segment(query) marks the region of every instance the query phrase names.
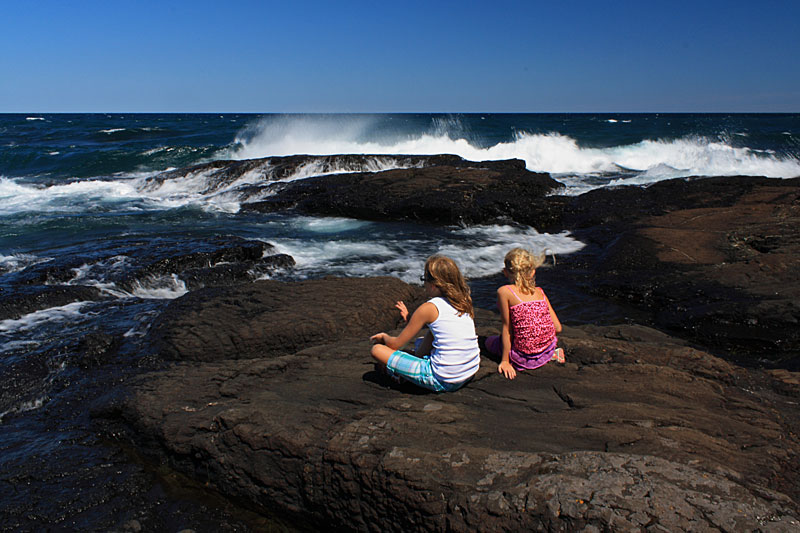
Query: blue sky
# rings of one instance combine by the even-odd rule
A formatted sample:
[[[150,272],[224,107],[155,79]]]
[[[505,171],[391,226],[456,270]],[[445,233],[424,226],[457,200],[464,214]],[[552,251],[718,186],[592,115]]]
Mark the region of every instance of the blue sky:
[[[0,2],[0,112],[682,112],[800,112],[800,1],[611,1],[443,2],[358,2],[152,1],[4,1]]]

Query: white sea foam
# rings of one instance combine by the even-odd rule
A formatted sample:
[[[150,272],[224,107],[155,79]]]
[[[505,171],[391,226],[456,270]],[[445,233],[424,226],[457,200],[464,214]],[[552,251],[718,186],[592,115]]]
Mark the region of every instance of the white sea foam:
[[[80,317],[85,313],[81,310],[92,302],[75,302],[66,305],[38,311],[25,315],[18,319],[8,319],[0,321],[0,334],[17,333],[30,330],[47,323],[73,320]]]
[[[116,201],[133,200],[141,197],[129,180],[83,180],[48,186],[37,186],[19,182],[13,179],[5,178],[0,178],[0,215],[34,211],[45,212],[83,212],[90,206]]]
[[[20,254],[0,255],[0,273],[9,273],[23,270],[29,266],[52,260],[50,257],[39,257],[33,254],[19,253]]]
[[[257,201],[272,194],[268,188],[252,188],[253,185],[261,185],[271,182],[288,182],[321,175],[355,172],[375,172],[405,167],[393,157],[372,157],[361,160],[340,159],[324,160],[310,160],[300,165],[289,175],[276,179],[273,174],[274,167],[267,161],[243,174],[231,183],[220,181],[217,168],[202,168],[162,180],[146,180],[147,176],[140,178],[136,187],[151,204],[166,208],[173,208],[188,205],[195,205],[207,210],[234,213],[239,211],[241,203]]]
[[[236,159],[256,158],[279,155],[306,154],[330,155],[337,154],[400,154],[411,155],[454,154],[475,161],[515,158],[524,159],[529,170],[578,177],[585,175],[619,173],[621,168],[643,173],[653,169],[674,168],[675,172],[669,177],[749,175],[783,178],[800,176],[800,162],[795,158],[760,153],[713,139],[698,137],[664,140],[646,140],[634,144],[600,148],[583,147],[573,138],[557,133],[538,134],[519,132],[512,141],[483,148],[468,141],[462,127],[456,120],[438,122],[430,131],[415,135],[381,139],[370,139],[367,134],[375,119],[368,117],[350,117],[333,120],[310,116],[267,118],[243,130],[234,149],[227,151],[224,156]],[[652,174],[639,178],[638,182],[649,183],[664,174],[658,170]]]
[[[302,216],[292,219],[291,224],[299,229],[309,231],[320,234],[330,234],[359,229],[366,228],[372,224],[367,221],[360,220],[341,217],[322,217],[324,218]]]
[[[323,174],[386,170],[401,167],[394,155],[454,154],[475,161],[517,158],[525,161],[529,170],[549,173],[566,185],[565,194],[578,194],[596,187],[625,184],[649,184],[660,180],[695,175],[704,176],[754,175],[781,178],[800,176],[800,161],[794,157],[737,146],[725,140],[698,137],[664,140],[646,140],[633,144],[601,148],[581,146],[574,138],[557,133],[517,133],[512,140],[482,147],[470,141],[466,127],[456,118],[438,119],[427,131],[414,134],[373,134],[376,118],[368,116],[319,117],[315,116],[285,116],[265,119],[242,130],[232,147],[216,155],[221,158],[243,159],[300,154],[334,155],[341,154],[370,154],[366,162],[347,159],[310,160],[281,181],[291,181]],[[158,210],[194,206],[210,211],[236,213],[243,202],[257,201],[270,194],[269,188],[251,187],[274,179],[270,165],[266,163],[230,183],[220,182],[212,170],[205,169],[162,181],[146,180],[156,173],[131,173],[111,179],[78,180],[44,186],[0,176],[0,216],[23,212],[68,213],[84,212],[88,209],[131,209]],[[149,149],[150,155],[175,147]],[[109,133],[121,128],[102,130]],[[618,122],[629,121],[609,118]]]
[[[175,299],[189,292],[185,282],[179,278],[177,274],[168,274],[170,275],[153,276],[133,282],[130,290],[122,289],[115,283],[87,277],[77,277],[68,283],[96,287],[105,293],[114,297],[123,299],[130,298],[153,299]]]
[[[130,261],[129,256],[119,255],[90,264],[86,263],[78,267],[72,269],[73,278],[63,284],[70,285],[92,286],[116,297],[128,297],[132,295],[121,290],[112,282],[105,281],[110,273],[117,273],[126,269]]]
[[[173,299],[182,296],[188,292],[185,282],[180,279],[175,273],[167,276],[160,276],[152,277],[142,281],[138,281],[133,284],[133,288],[132,295],[144,299]]]
[[[162,181],[147,182],[146,177],[138,180],[136,184],[137,189],[144,199],[152,206],[162,208],[175,208],[190,205],[195,205],[211,211],[217,211],[235,213],[240,209],[240,202],[244,199],[240,189],[265,181],[265,169],[256,169],[245,173],[236,180],[227,184],[221,184],[214,177],[215,169],[203,169]]]
[[[308,239],[269,239],[279,252],[292,255],[297,263],[292,275],[313,276],[323,272],[351,276],[393,275],[411,283],[417,283],[426,258],[435,253],[442,253],[454,258],[467,277],[482,277],[499,272],[502,268],[502,259],[507,251],[517,245],[536,250],[545,250],[553,254],[568,254],[580,250],[584,245],[566,232],[558,234],[544,234],[523,226],[486,225],[463,228],[452,228],[427,236],[422,233],[397,239],[386,238],[381,240],[378,234],[373,241],[346,239],[313,241]],[[364,232],[374,233],[365,227]]]
[[[126,130],[126,128],[110,128],[112,129],[108,129],[100,130],[100,133],[103,133],[110,134]]]
[[[46,119],[43,117],[26,117],[26,120],[29,121],[43,121]]]

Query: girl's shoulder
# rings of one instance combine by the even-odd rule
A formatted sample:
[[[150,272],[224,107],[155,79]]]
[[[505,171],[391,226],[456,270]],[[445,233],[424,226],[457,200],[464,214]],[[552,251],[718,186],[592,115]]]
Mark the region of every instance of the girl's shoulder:
[[[522,298],[534,297],[534,299],[544,299],[544,291],[538,286],[535,287],[533,293],[527,293],[522,291],[512,284],[502,286],[497,290],[498,294],[503,294],[503,293],[516,296],[517,298],[524,297]]]

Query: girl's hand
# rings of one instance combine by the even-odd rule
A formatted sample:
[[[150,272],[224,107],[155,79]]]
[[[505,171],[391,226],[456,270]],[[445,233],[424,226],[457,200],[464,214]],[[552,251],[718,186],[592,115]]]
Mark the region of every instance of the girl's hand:
[[[370,341],[374,344],[386,344],[385,337],[386,339],[387,334],[383,332],[377,334],[370,337]]]
[[[516,377],[516,372],[511,363],[507,361],[504,361],[499,364],[498,368],[498,372],[502,374],[507,378],[511,380]]]
[[[395,307],[400,311],[401,317],[404,321],[407,321],[409,313],[407,308],[403,301],[400,301],[396,302]]]

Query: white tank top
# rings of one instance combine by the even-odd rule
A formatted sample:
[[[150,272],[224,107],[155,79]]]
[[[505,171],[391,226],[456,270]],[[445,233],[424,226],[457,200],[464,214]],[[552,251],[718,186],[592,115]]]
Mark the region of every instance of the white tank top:
[[[448,383],[459,383],[473,376],[478,371],[480,360],[480,353],[473,319],[466,313],[458,317],[458,312],[446,299],[438,297],[428,300],[438,308],[438,318],[428,325],[434,337],[432,352],[430,356],[432,371],[440,381]]]

